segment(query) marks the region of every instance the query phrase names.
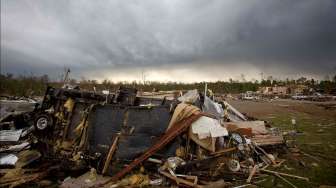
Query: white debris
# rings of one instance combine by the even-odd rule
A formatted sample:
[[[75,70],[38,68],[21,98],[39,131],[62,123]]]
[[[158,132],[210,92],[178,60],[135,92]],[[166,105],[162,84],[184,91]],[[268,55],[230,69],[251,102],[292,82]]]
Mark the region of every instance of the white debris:
[[[197,89],[193,90],[191,90],[187,92],[187,93],[177,99],[181,102],[189,103],[193,103],[191,104],[195,103],[197,100],[198,98],[199,100],[199,95]]]
[[[22,131],[22,129],[18,129],[20,130],[4,130],[0,131],[0,141],[18,141],[21,135]]]
[[[10,165],[14,166],[18,160],[18,157],[13,154],[7,154],[9,155],[2,156],[0,159],[0,165]]]
[[[228,134],[228,133],[227,129],[221,126],[218,120],[204,116],[201,117],[191,125],[193,133],[198,135],[199,139],[203,139],[209,137],[218,137],[227,136]]]

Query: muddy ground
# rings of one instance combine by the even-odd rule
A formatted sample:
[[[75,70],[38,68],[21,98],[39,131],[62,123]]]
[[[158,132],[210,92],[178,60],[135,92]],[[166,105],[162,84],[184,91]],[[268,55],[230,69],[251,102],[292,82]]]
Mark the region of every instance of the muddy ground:
[[[318,187],[322,185],[336,185],[336,109],[328,107],[335,105],[336,101],[330,102],[314,102],[287,100],[259,101],[252,101],[230,100],[228,102],[242,112],[259,119],[268,121],[275,127],[277,127],[283,131],[287,131],[293,129],[291,122],[291,119],[295,119],[297,124],[297,128],[300,133],[296,137],[296,144],[300,150],[300,152],[282,156],[286,161],[278,171],[309,177],[311,182],[305,182],[300,180],[288,179],[291,181],[298,187]],[[275,187],[287,187],[288,185],[282,183],[281,181],[270,178],[267,182],[265,182],[260,186],[271,187],[276,183]]]

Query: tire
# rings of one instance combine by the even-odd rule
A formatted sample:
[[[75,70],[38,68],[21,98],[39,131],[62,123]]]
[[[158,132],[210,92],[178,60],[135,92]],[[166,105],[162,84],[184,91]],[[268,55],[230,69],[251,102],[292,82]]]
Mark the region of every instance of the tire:
[[[40,132],[42,132],[50,128],[53,124],[53,120],[51,116],[46,114],[42,114],[38,115],[35,119],[34,124],[35,130],[36,130]]]

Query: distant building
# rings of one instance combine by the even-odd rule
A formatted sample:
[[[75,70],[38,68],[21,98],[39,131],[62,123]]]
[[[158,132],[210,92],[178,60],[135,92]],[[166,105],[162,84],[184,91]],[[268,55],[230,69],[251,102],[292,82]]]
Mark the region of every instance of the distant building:
[[[292,85],[288,86],[273,86],[259,87],[258,92],[265,95],[281,95],[298,94],[304,94],[308,92],[309,92],[309,87],[305,85]]]
[[[309,92],[309,87],[305,85],[299,84],[301,85],[294,85],[290,86],[290,94],[307,94],[305,93]]]

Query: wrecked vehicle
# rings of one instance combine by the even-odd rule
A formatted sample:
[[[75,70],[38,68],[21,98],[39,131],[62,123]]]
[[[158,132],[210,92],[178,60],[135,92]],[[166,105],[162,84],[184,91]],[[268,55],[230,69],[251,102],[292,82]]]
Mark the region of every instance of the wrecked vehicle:
[[[1,166],[10,167],[2,172],[3,176],[0,181],[1,186],[14,186],[45,178],[49,173],[57,171],[69,172],[67,175],[61,175],[57,178],[62,180],[60,187],[110,187],[159,185],[163,186],[180,185],[191,187],[210,185],[215,181],[223,180],[223,186],[235,185],[234,179],[245,179],[249,184],[263,172],[271,174],[276,172],[263,169],[270,165],[278,165],[282,162],[269,152],[268,147],[285,147],[285,140],[280,131],[267,127],[264,121],[251,121],[245,116],[225,101],[215,101],[193,89],[177,99],[171,100],[144,97],[138,96],[136,89],[120,87],[114,94],[103,94],[75,89],[56,88],[48,87],[41,105],[36,107],[33,111],[24,113],[24,118],[22,122],[17,122],[14,116],[1,123]],[[35,173],[26,173],[27,168],[32,169],[36,161],[44,168],[38,168]],[[17,169],[23,174],[21,183],[11,175]],[[20,130],[23,121],[26,125]],[[5,127],[5,123],[13,125]],[[297,177],[306,180],[307,178]],[[281,176],[291,176],[285,174]]]

